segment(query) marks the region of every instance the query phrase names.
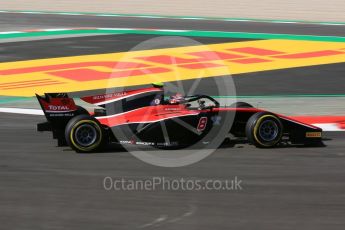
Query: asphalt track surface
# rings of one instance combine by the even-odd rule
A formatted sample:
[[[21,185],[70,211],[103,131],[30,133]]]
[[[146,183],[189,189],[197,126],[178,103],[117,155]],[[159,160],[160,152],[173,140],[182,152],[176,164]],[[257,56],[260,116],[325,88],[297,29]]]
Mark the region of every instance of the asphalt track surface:
[[[344,169],[345,157],[345,133],[326,133],[324,142],[327,147],[301,148],[294,147],[265,150],[255,148],[246,144],[237,144],[216,150],[211,156],[196,164],[180,168],[162,168],[145,164],[126,151],[109,152],[85,155],[75,153],[67,148],[57,148],[49,133],[36,133],[35,124],[43,120],[43,117],[7,114],[3,113],[0,117],[1,156],[0,167],[0,221],[2,229],[248,229],[301,229],[305,230],[344,229],[345,196]],[[125,27],[159,27],[167,29],[181,28],[188,29],[220,30],[258,32],[328,35],[344,35],[344,27],[305,25],[276,25],[256,23],[224,23],[208,21],[194,22],[169,20],[104,18],[65,16],[0,14],[1,29],[26,28],[80,26]],[[242,186],[243,190],[233,191],[164,191],[160,189],[153,191],[106,191],[102,184],[105,176],[120,178],[141,180],[162,177],[174,179],[227,180],[236,177],[243,181]],[[307,74],[297,68],[288,70],[295,75],[299,75],[299,84],[297,88],[292,78],[290,85],[282,82],[278,90],[287,93],[292,86],[302,93],[316,91],[325,87],[325,81],[306,81]],[[344,68],[341,64],[320,66],[314,73],[327,72],[334,77],[334,82],[341,79]],[[258,73],[240,78],[249,88],[242,93],[252,92],[256,84],[263,84],[262,88],[255,93],[266,92],[271,88],[255,79]],[[332,84],[322,92],[336,90],[340,93],[344,85],[338,82],[339,88]],[[16,58],[31,58],[24,55],[19,55],[13,46],[11,51],[16,53]],[[281,82],[285,79],[283,75],[290,72],[281,72]],[[30,43],[17,43],[27,48]]]
[[[341,26],[300,24],[281,24],[254,22],[224,22],[208,20],[202,20],[198,21],[194,20],[160,19],[118,17],[114,18],[110,17],[78,16],[56,15],[39,15],[7,13],[0,13],[0,26],[1,30],[14,30],[18,28],[34,29],[52,27],[52,28],[81,27],[124,28],[142,28],[165,29],[183,29],[213,31],[226,31],[247,32],[270,33],[292,34],[313,35],[338,36],[345,36],[345,27]]]
[[[36,132],[33,125],[44,118],[39,116],[30,116],[1,114],[1,132],[2,144],[0,170],[1,224],[3,229],[206,229],[343,229],[345,222],[343,215],[345,206],[344,201],[344,141],[345,133],[326,133],[326,147],[312,148],[283,148],[267,150],[261,150],[242,144],[219,149],[206,159],[196,164],[180,168],[163,168],[152,166],[142,162],[127,152],[119,151],[91,154],[77,154],[67,148],[58,148],[50,135]],[[237,176],[242,182],[242,190],[232,191],[166,191],[159,189],[152,191],[106,191],[103,187],[103,180],[106,176],[136,180],[149,180],[155,177],[163,177],[173,180],[186,179],[205,181],[209,179],[220,180],[232,179]]]
[[[30,60],[46,58],[65,57],[72,56],[118,52],[124,52],[129,51],[142,42],[159,36],[155,35],[147,35],[125,34],[119,34],[117,35],[106,35],[66,38],[43,40],[33,41],[11,42],[3,44],[0,44],[0,48],[2,48],[2,54],[0,58],[1,62],[15,61]],[[180,45],[174,37],[169,37],[169,39],[164,40],[165,44],[155,48],[169,48],[181,46],[186,46],[206,44],[213,44],[231,42],[249,41],[253,39],[216,38],[200,37],[190,37],[191,40]],[[37,47],[41,47],[38,50]]]

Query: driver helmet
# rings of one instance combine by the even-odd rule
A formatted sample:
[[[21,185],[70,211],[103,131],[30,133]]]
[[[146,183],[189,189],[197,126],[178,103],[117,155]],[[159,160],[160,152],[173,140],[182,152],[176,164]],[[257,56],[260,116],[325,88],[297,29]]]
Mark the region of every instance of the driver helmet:
[[[182,94],[178,93],[174,94],[176,95],[172,95],[169,99],[169,103],[172,104],[177,104],[183,102],[185,100]]]

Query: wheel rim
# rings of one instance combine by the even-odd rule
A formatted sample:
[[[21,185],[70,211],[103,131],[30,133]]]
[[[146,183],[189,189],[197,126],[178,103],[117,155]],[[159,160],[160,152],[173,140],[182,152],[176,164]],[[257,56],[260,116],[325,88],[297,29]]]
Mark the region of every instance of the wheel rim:
[[[87,147],[95,143],[97,139],[97,131],[95,127],[89,124],[82,124],[76,129],[75,134],[75,139],[76,141],[80,146]]]
[[[268,142],[272,141],[276,139],[279,133],[279,128],[275,121],[271,120],[267,120],[262,122],[259,128],[259,134],[262,139],[267,142]]]

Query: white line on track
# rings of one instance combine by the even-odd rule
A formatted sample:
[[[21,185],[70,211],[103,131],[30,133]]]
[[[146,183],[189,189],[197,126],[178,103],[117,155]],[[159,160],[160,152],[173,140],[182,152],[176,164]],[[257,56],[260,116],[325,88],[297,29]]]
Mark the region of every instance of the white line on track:
[[[313,125],[323,129],[323,131],[345,131],[344,129],[339,128],[337,124],[335,123],[321,123],[317,124],[313,124]]]
[[[26,32],[18,31],[8,31],[6,32],[0,32],[0,34],[13,34],[24,33]]]
[[[43,12],[29,11],[24,11],[20,13],[24,14],[45,14]]]
[[[23,114],[28,115],[44,115],[43,111],[39,109],[30,109],[14,108],[0,108],[0,112],[5,113]]]

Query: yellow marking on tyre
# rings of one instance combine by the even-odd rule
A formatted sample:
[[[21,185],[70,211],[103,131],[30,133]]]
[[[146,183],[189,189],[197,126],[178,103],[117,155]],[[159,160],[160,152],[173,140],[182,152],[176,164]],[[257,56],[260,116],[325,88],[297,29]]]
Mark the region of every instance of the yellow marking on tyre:
[[[75,147],[81,151],[89,151],[94,149],[98,147],[98,146],[101,142],[103,137],[102,136],[102,132],[99,126],[95,121],[87,120],[81,120],[75,124],[71,130],[70,135],[70,139],[74,147]],[[79,123],[90,123],[95,125],[95,127],[99,132],[100,136],[99,140],[90,146],[86,147],[81,147],[76,144],[74,140],[74,132],[76,128],[81,124]]]
[[[256,141],[262,145],[267,147],[272,146],[272,145],[268,145],[261,142],[257,136],[257,132],[259,127],[262,120],[269,117],[274,118],[272,119],[277,120],[277,118],[273,115],[265,115],[261,117],[257,120],[255,125],[253,134]],[[273,145],[276,145],[280,140],[282,136],[283,132],[280,132],[280,136],[277,140]]]

